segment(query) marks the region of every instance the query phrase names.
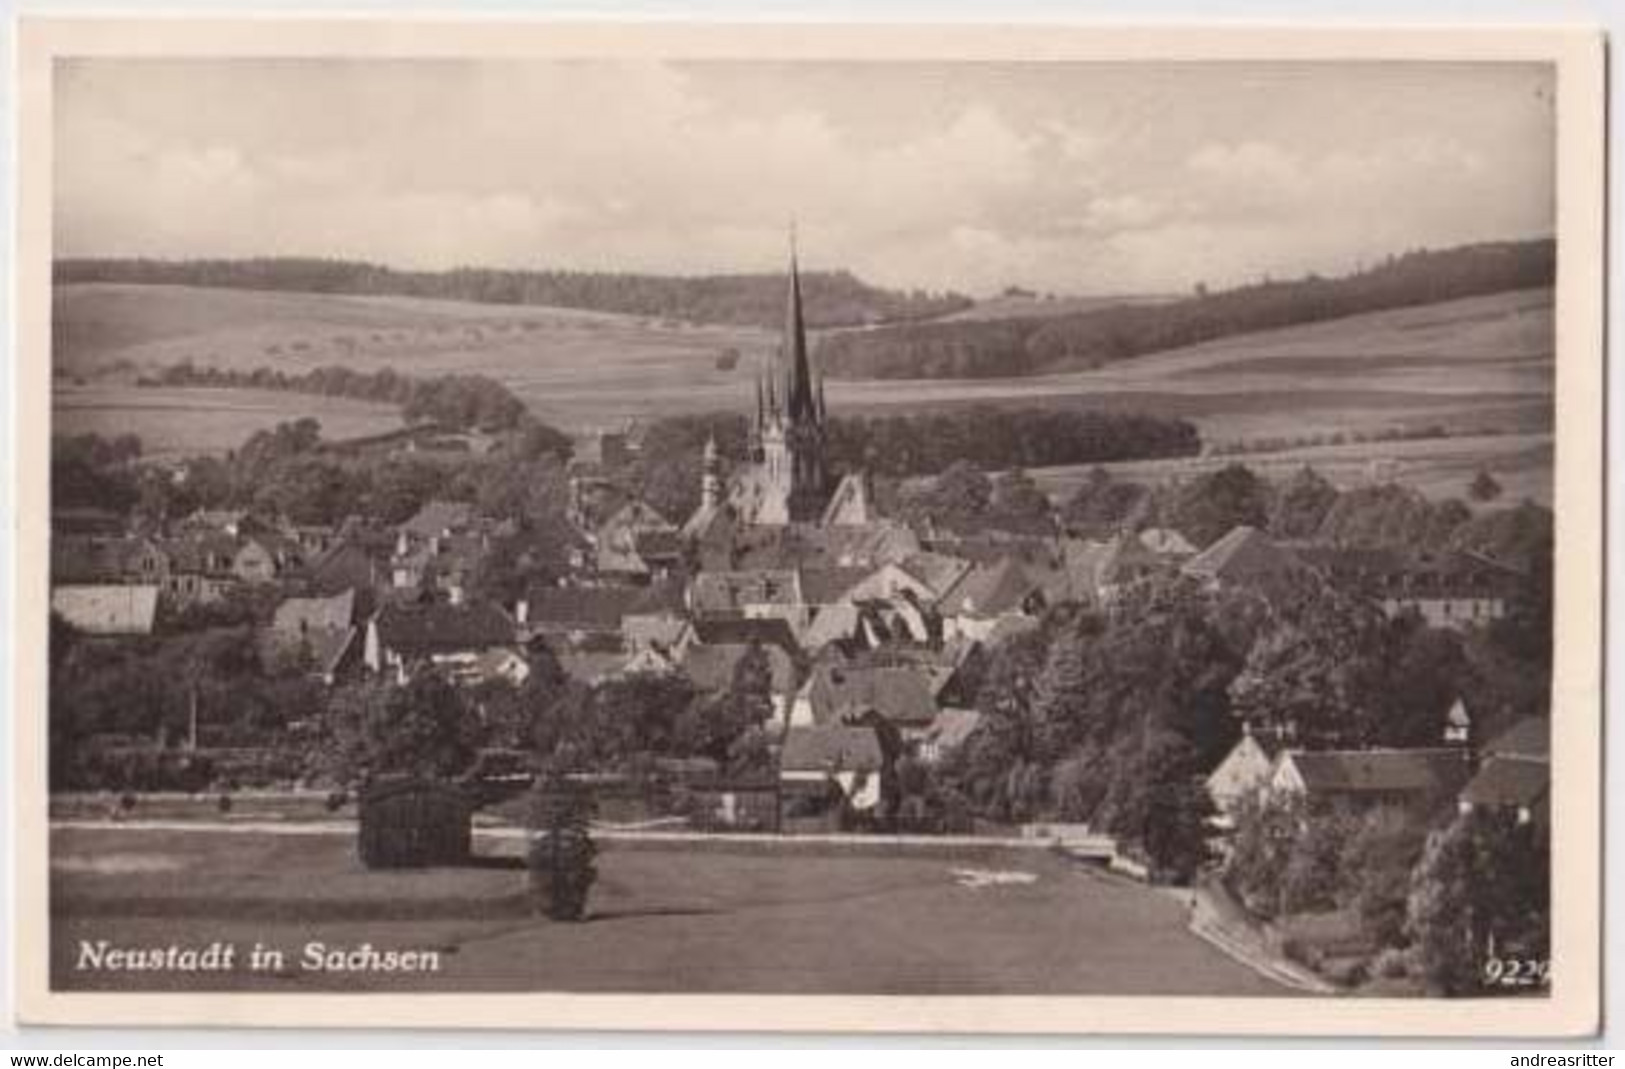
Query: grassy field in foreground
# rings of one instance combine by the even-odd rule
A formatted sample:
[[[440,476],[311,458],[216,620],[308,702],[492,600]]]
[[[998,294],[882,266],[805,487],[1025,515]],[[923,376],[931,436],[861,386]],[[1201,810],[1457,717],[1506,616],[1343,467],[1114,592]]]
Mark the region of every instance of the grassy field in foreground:
[[[58,988],[175,990],[648,991],[792,993],[938,993],[1279,995],[1286,992],[1187,932],[1184,904],[1165,892],[1088,874],[1039,850],[993,854],[973,864],[1031,880],[968,887],[955,872],[973,863],[922,857],[850,857],[810,854],[745,855],[609,849],[599,856],[600,877],[585,924],[557,924],[532,916],[524,899],[526,873],[506,858],[454,870],[378,873],[361,869],[350,837],[109,829],[52,831],[52,976]],[[289,969],[201,974],[84,972],[74,968],[80,941],[102,939],[124,946],[258,942],[287,950]],[[357,974],[307,971],[296,967],[301,948],[310,941],[339,946],[434,950],[443,965],[438,973]]]

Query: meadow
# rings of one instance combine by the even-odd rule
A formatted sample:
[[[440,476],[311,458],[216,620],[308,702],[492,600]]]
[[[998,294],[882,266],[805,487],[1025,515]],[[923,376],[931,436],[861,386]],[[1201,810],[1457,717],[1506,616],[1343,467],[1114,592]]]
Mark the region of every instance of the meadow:
[[[1518,495],[1549,501],[1555,364],[1552,293],[1542,289],[1507,292],[1239,336],[1066,374],[988,380],[830,381],[827,393],[832,415],[880,414],[981,403],[1132,409],[1194,421],[1212,452],[1241,451],[1279,467],[1313,457],[1348,475],[1369,459],[1398,457],[1401,478],[1451,492],[1483,462]],[[747,408],[754,404],[754,370],[778,344],[770,332],[574,310],[384,297],[358,297],[95,283],[61,286],[55,297],[57,374],[95,377],[97,409],[62,419],[115,427],[124,421],[120,397],[137,413],[151,404],[132,383],[137,372],[183,361],[242,369],[266,366],[293,371],[337,363],[368,371],[388,366],[415,375],[478,371],[504,382],[544,420],[575,432],[675,414]],[[1360,440],[1384,432],[1438,427],[1460,439],[1449,458],[1411,443],[1332,444],[1330,435]],[[184,426],[154,429],[201,439],[196,448],[221,448],[200,390]],[[321,400],[289,393],[263,402],[290,417],[313,413]],[[732,349],[742,357],[734,370],[719,370],[717,357]],[[1041,478],[1062,487],[1073,473],[1058,470]]]
[[[81,387],[58,384],[52,394],[52,428],[54,435],[136,433],[142,440],[145,457],[164,458],[229,451],[238,447],[254,432],[272,428],[279,422],[308,416],[319,420],[325,437],[342,438],[369,435],[400,427],[402,420],[397,406],[342,398],[293,394],[279,391],[219,388],[159,388],[96,384]]]
[[[464,868],[370,873],[359,866],[350,834],[279,835],[108,827],[55,829],[52,833],[52,985],[80,990],[332,990],[839,993],[1277,995],[1288,993],[1189,933],[1184,903],[1163,891],[1099,875],[1042,850],[988,852],[974,866],[1020,877],[983,884],[962,878],[967,862],[928,856],[848,856],[787,846],[770,854],[605,848],[585,924],[559,924],[534,916],[525,895],[527,875],[515,857],[492,854]],[[214,941],[289,948],[289,968],[270,972],[112,974],[75,968],[80,941],[102,939],[124,946],[204,945]],[[294,967],[298,949],[311,940],[333,945],[434,950],[444,965],[438,973],[376,975],[302,971]]]

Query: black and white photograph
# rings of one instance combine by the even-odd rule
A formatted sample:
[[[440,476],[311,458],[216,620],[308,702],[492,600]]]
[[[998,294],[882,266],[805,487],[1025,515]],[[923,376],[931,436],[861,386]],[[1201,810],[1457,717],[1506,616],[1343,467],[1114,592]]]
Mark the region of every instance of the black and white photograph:
[[[876,49],[852,47],[572,49],[65,49],[44,64],[37,222],[38,449],[37,602],[22,601],[41,684],[19,710],[32,729],[38,827],[36,1005],[169,1006],[158,1015],[207,1025],[207,997],[347,996],[359,1019],[402,995],[771,996],[783,1007],[867,998],[868,1026],[905,1001],[916,1027],[936,999],[1065,998],[1046,1030],[1091,1030],[1132,1001],[1142,1030],[1199,1029],[1177,1006],[1273,1007],[1297,1029],[1419,1011],[1425,1027],[1594,1027],[1597,1003],[1599,645],[1600,337],[1586,280],[1597,281],[1596,183],[1560,145],[1601,135],[1563,107],[1595,77],[1596,41],[1534,34],[1462,57],[1430,48],[1166,50]]]

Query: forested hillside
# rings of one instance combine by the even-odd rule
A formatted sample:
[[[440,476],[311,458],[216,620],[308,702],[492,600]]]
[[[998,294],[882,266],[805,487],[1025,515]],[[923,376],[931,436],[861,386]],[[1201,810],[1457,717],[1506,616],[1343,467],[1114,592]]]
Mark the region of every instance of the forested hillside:
[[[1271,281],[1160,304],[1125,305],[1049,318],[1020,318],[916,323],[830,335],[821,344],[818,357],[826,373],[836,378],[992,378],[1089,369],[1136,356],[1239,334],[1486,294],[1551,285],[1555,274],[1555,242],[1545,240],[1467,246],[1441,251],[1419,251],[1396,257],[1370,269],[1333,280],[1314,276],[1288,281]]]
[[[775,327],[781,325],[785,308],[784,276],[777,273],[682,277],[574,271],[465,268],[437,272],[401,271],[370,263],[325,259],[257,258],[234,260],[73,259],[57,261],[53,275],[58,284],[92,282],[176,285],[369,296],[391,295],[503,304],[541,305],[675,319],[693,322]],[[852,326],[934,317],[967,308],[973,303],[961,295],[892,291],[871,286],[846,271],[802,273],[802,285],[808,321],[814,327]]]

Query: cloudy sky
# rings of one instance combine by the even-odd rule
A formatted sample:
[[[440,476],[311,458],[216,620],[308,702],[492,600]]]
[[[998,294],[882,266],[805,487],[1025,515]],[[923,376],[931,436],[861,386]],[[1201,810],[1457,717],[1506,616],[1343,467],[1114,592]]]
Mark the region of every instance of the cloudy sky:
[[[1553,228],[1553,115],[1551,71],[1535,65],[959,64],[99,60],[61,63],[56,93],[56,243],[58,256],[332,255],[428,269],[466,264],[688,273],[776,269],[783,261],[787,220],[796,217],[808,267],[846,266],[877,284],[985,293],[1013,283],[1055,292],[1148,292],[1347,269],[1405,248],[1550,234]]]

